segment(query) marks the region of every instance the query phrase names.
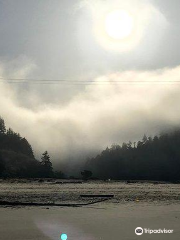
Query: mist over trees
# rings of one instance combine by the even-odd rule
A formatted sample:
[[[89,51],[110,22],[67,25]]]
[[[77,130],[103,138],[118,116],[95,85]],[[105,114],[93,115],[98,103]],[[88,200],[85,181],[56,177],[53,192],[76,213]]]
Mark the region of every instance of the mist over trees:
[[[160,136],[156,136],[153,138],[144,136],[142,140],[134,143],[131,142],[127,143],[123,143],[122,146],[117,145],[113,145],[112,147],[105,150],[99,155],[94,158],[90,159],[86,164],[86,168],[92,171],[94,176],[100,179],[106,179],[129,180],[162,180],[169,181],[180,180],[180,132],[179,130],[169,134],[163,134]]]
[[[163,134],[159,136],[151,137],[144,136],[142,140],[135,142],[123,143],[122,146],[118,145],[113,145],[105,150],[100,154],[93,158],[88,160],[84,166],[81,166],[81,170],[84,167],[85,170],[80,173],[85,181],[92,177],[96,179],[133,180],[158,180],[173,181],[180,180],[180,130],[178,130],[168,134]],[[7,178],[65,178],[66,176],[60,171],[54,171],[50,157],[47,151],[43,153],[40,161],[36,160],[31,146],[27,140],[11,129],[6,129],[4,120],[0,116],[0,177]]]
[[[42,178],[59,177],[64,177],[63,173],[59,172],[54,173],[50,157],[46,150],[42,155],[41,161],[36,160],[31,146],[27,140],[11,129],[6,129],[4,120],[0,116],[0,177],[7,178],[39,178],[44,177]]]

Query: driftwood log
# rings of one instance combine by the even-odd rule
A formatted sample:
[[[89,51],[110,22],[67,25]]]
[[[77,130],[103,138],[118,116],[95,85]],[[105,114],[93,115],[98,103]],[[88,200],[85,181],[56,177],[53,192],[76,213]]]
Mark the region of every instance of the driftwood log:
[[[103,199],[91,202],[85,203],[59,203],[61,204],[55,203],[43,203],[27,202],[21,202],[17,201],[13,202],[5,201],[0,201],[0,206],[34,206],[51,207],[80,207],[84,206],[91,205],[102,202],[109,200],[109,198],[105,198],[107,199]]]

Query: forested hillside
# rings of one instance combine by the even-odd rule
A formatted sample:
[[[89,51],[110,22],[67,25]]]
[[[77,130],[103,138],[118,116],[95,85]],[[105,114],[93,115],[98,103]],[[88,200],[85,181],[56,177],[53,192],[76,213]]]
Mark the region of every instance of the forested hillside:
[[[4,120],[0,117],[0,150],[9,150],[26,155],[31,158],[34,158],[34,156],[31,145],[30,145],[26,139],[21,137],[20,134],[19,134],[15,132],[10,128],[6,130],[6,128]]]
[[[0,116],[0,177],[7,178],[16,178],[49,177],[63,177],[63,173],[59,172],[54,173],[51,161],[50,160],[50,156],[46,150],[42,155],[41,161],[36,160],[34,156],[32,148],[28,141],[19,134],[15,132],[11,129],[6,129],[4,120]]]
[[[118,145],[113,145],[112,147],[105,150],[99,155],[87,161],[84,167],[92,172],[94,178],[105,179],[134,180],[161,180],[172,181],[180,180],[180,130],[171,133],[167,134],[163,134],[160,136],[156,136],[153,138],[144,136],[141,141],[135,142],[123,143],[122,146]],[[62,172],[53,172],[53,169],[49,154],[46,150],[42,155],[41,161],[36,160],[31,146],[27,140],[11,129],[6,129],[4,120],[0,117],[0,177],[5,177],[13,178],[18,177],[23,178],[30,177],[54,177],[63,178],[64,176]]]
[[[180,131],[176,131],[170,134],[163,134],[160,136],[156,136],[153,138],[144,136],[142,140],[135,143],[125,143],[121,146],[117,145],[113,145],[112,147],[105,150],[99,155],[94,158],[89,160],[86,164],[86,168],[93,172],[93,176],[102,179],[109,179],[142,180],[180,180]]]

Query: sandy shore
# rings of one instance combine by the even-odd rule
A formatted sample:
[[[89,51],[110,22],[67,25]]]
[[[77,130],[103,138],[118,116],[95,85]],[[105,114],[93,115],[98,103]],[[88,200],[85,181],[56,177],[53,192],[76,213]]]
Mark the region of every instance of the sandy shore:
[[[114,182],[109,182],[95,181],[83,183],[64,183],[56,180],[43,182],[28,180],[10,180],[6,181],[0,180],[0,201],[11,201],[46,203],[84,203],[88,201],[92,201],[95,199],[82,199],[79,194],[114,194],[114,198],[104,202],[84,207],[26,207],[17,207],[15,208],[3,206],[0,207],[0,240],[60,240],[61,233],[67,233],[69,240],[118,240],[122,239],[126,240],[140,239],[135,233],[135,228],[140,227],[150,229],[165,229],[174,230],[173,234],[144,234],[140,237],[145,239],[170,240],[180,240],[180,184],[150,183],[138,183]]]
[[[49,209],[36,207],[37,208],[0,208],[0,239],[5,240],[59,240],[61,233],[67,233],[68,237],[68,240],[118,240],[122,239],[127,240],[139,239],[176,240],[180,239],[180,205],[176,204],[170,205],[159,205],[143,203],[133,203],[121,204],[106,203],[102,204],[98,204],[90,207],[74,208],[58,208],[54,207]],[[140,237],[135,234],[135,228],[139,227],[155,229],[172,229],[174,230],[173,234],[144,234]]]
[[[71,183],[62,184],[61,181],[46,181],[41,183],[37,181],[27,180],[13,180],[5,181],[1,180],[0,183],[0,201],[9,201],[38,202],[49,203],[47,202],[64,203],[80,203],[86,201],[79,196],[82,194],[113,194],[114,198],[110,200],[110,202],[117,203],[123,203],[139,201],[142,202],[152,202],[156,203],[160,202],[171,203],[180,203],[180,184],[149,183],[134,183],[128,184],[125,182],[111,182],[95,181],[75,184]]]

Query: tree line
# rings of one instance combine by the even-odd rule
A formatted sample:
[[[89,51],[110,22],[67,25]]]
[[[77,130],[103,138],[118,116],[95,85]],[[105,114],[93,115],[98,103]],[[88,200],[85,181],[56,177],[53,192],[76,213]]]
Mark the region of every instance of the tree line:
[[[180,129],[168,134],[161,134],[160,136],[150,137],[144,136],[142,140],[132,143],[133,142],[124,143],[121,145],[113,145],[107,148],[95,157],[88,160],[83,167],[87,170],[81,171],[82,178],[86,180],[91,178],[93,173],[93,179],[134,180],[156,180],[173,181],[180,180]],[[54,171],[50,157],[46,150],[42,155],[41,160],[35,159],[32,147],[31,146],[28,141],[10,128],[6,129],[4,120],[0,116],[0,177],[7,178],[65,178],[65,175],[60,171]]]
[[[93,172],[93,176],[102,179],[132,180],[158,180],[173,181],[180,180],[180,129],[168,134],[161,134],[160,136],[150,137],[144,136],[142,140],[133,143],[131,142],[120,145],[114,145],[101,152],[102,153],[93,158],[88,160],[85,167]]]
[[[51,163],[50,157],[47,151],[43,153],[40,161],[36,160],[31,146],[26,139],[21,137],[18,133],[14,132],[11,128],[7,129],[6,128],[4,120],[1,116],[0,119],[0,177],[7,178],[48,178],[52,177],[63,178],[64,174],[61,171],[57,172],[53,171],[52,161]]]

